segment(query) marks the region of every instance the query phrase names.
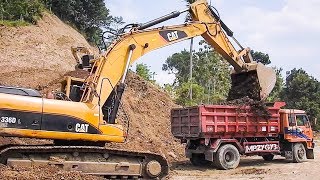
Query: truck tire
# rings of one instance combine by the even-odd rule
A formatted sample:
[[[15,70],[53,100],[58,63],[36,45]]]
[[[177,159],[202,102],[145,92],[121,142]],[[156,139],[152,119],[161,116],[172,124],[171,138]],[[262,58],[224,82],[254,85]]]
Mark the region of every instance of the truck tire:
[[[274,157],[274,155],[272,154],[266,154],[268,155],[264,155],[262,156],[265,161],[272,161]]]
[[[226,170],[235,168],[239,165],[240,159],[240,155],[238,149],[233,145],[230,144],[226,144],[220,147],[215,155],[215,164],[218,169]]]
[[[205,155],[203,154],[192,154],[192,158],[190,158],[190,163],[191,161],[192,165],[197,166],[207,166],[211,165],[212,162],[209,161],[205,159]]]
[[[303,144],[301,143],[295,143],[293,146],[292,152],[293,154],[293,162],[296,163],[300,163],[306,160],[306,150]]]

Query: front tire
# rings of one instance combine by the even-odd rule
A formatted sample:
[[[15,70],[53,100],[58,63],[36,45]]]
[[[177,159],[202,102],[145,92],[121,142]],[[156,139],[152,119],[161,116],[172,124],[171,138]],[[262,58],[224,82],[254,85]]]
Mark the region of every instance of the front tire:
[[[216,165],[218,169],[226,170],[230,169],[234,169],[239,165],[240,159],[240,155],[238,150],[235,146],[230,144],[227,144],[220,147],[215,155],[215,165]]]
[[[274,157],[274,155],[272,154],[266,154],[268,155],[264,155],[262,156],[265,161],[272,161]]]
[[[293,146],[293,151],[292,149],[293,155],[293,162],[296,163],[300,163],[306,160],[306,150],[303,144],[301,143],[295,143]]]

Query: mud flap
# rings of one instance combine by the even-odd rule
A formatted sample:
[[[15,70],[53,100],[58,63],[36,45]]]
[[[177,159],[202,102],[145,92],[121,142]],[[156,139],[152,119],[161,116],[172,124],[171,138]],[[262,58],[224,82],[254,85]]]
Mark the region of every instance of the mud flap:
[[[313,149],[307,149],[306,153],[307,159],[314,159],[314,154]]]
[[[215,154],[213,150],[209,150],[205,151],[205,158],[208,162],[209,161],[213,162],[214,160],[214,156]]]
[[[285,151],[285,159],[289,160],[293,160],[293,152],[291,151]]]

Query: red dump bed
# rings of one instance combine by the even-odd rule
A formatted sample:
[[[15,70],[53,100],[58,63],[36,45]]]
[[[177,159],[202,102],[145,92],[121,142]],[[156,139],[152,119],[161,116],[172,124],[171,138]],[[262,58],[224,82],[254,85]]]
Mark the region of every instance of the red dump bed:
[[[273,106],[268,108],[271,115],[271,118],[267,120],[250,112],[250,107],[229,106],[223,105],[204,105],[193,107],[171,109],[171,121],[172,133],[176,138],[185,139],[204,137],[211,138],[253,137],[264,137],[277,136],[280,131],[280,107],[284,106],[284,102],[276,102]]]

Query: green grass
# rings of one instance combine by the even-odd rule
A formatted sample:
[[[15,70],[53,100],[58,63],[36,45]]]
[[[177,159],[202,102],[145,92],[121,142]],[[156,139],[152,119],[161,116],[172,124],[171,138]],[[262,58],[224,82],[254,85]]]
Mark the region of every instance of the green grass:
[[[15,21],[5,20],[0,20],[0,25],[9,26],[7,27],[12,27],[27,26],[31,24],[25,21],[19,20]]]

